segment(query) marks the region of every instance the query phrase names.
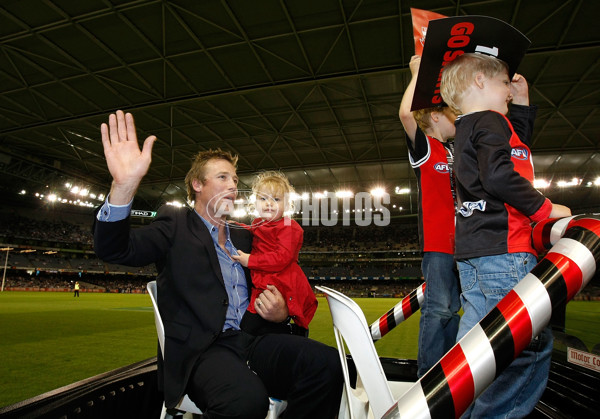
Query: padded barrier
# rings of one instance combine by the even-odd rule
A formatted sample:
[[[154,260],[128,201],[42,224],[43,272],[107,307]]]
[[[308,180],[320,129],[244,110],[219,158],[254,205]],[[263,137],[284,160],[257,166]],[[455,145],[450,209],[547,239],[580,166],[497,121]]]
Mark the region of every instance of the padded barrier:
[[[600,218],[594,214],[569,218],[564,222],[564,234],[552,247],[541,261],[510,292],[429,371],[407,391],[393,407],[385,414],[383,418],[445,418],[460,417],[476,397],[492,383],[495,377],[510,364],[542,329],[548,325],[553,309],[571,300],[590,280],[596,274],[596,265],[600,257]],[[512,353],[499,349],[512,347]]]

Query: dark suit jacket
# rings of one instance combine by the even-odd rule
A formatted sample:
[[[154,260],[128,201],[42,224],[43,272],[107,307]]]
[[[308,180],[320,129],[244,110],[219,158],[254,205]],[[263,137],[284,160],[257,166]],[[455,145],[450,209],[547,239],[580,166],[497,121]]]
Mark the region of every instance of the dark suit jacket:
[[[225,321],[228,299],[215,247],[209,232],[204,223],[193,210],[168,206],[162,206],[155,219],[150,225],[130,230],[129,219],[117,222],[96,222],[94,240],[96,254],[104,261],[131,266],[144,266],[155,262],[158,272],[158,304],[165,330],[165,347],[164,366],[160,364],[161,355],[159,354],[159,376],[164,376],[163,390],[167,407],[174,407],[183,395],[192,369],[198,356],[212,343],[222,330]],[[252,239],[251,234],[244,229],[231,226],[230,230],[231,240],[238,249],[250,254]],[[250,273],[246,271],[249,293],[251,289]]]

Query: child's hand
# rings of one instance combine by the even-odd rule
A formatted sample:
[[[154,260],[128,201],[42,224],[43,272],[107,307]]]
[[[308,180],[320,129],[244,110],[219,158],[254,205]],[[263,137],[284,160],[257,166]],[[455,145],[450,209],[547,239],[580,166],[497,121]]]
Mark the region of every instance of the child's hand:
[[[419,69],[421,60],[421,56],[417,55],[413,55],[409,63],[409,66],[411,73],[412,76],[415,77],[417,76]]]
[[[528,84],[524,76],[517,73],[515,73],[512,79],[510,88],[513,98],[512,103],[518,105],[529,106]]]
[[[237,250],[237,255],[232,253],[231,258],[234,260],[240,263],[243,267],[248,267],[249,254],[244,252],[240,250]]]
[[[552,206],[551,214],[550,214],[549,218],[557,218],[568,217],[572,215],[571,210],[567,207],[563,205],[553,203]]]

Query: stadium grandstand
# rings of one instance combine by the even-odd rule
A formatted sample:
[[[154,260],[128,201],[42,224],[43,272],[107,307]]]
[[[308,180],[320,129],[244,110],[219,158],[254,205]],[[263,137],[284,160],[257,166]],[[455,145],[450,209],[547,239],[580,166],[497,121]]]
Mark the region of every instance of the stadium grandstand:
[[[154,265],[136,268],[106,263],[98,259],[93,250],[93,240],[91,232],[92,214],[72,213],[45,210],[29,211],[24,209],[18,213],[11,211],[0,213],[0,245],[5,251],[6,275],[5,290],[23,289],[58,290],[70,289],[75,280],[79,281],[84,292],[145,292],[145,284],[157,275]],[[331,227],[310,226],[305,228],[304,246],[300,254],[300,264],[312,285],[326,284],[354,296],[371,296],[400,297],[405,295],[417,286],[422,280],[420,265],[422,257],[419,248],[415,223],[395,223],[384,227],[374,225],[361,227],[355,225]]]
[[[0,245],[6,266],[4,290],[16,290],[65,291],[71,289],[75,281],[79,281],[83,292],[115,292],[146,293],[146,282],[155,279],[156,272],[154,265],[133,268],[104,262],[97,258],[93,250],[93,240],[91,232],[91,214],[70,214],[66,217],[69,221],[62,219],[64,212],[30,212],[30,216],[22,215],[28,211],[22,211],[20,215],[10,212],[0,214]],[[404,297],[422,282],[422,274],[420,266],[422,255],[418,248],[418,238],[415,223],[394,223],[384,227],[368,226],[306,227],[303,249],[300,254],[299,263],[312,285],[326,285],[353,297]],[[585,300],[600,300],[600,288],[593,283],[575,298]]]

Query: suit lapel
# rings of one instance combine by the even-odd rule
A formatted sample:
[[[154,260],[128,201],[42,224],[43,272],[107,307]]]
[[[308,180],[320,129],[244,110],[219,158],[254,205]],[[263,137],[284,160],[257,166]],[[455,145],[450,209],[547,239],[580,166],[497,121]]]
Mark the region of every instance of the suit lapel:
[[[193,209],[189,211],[188,219],[189,229],[193,235],[197,237],[204,245],[209,255],[209,259],[215,273],[224,286],[224,281],[218,257],[213,240],[207,227],[198,214]]]

